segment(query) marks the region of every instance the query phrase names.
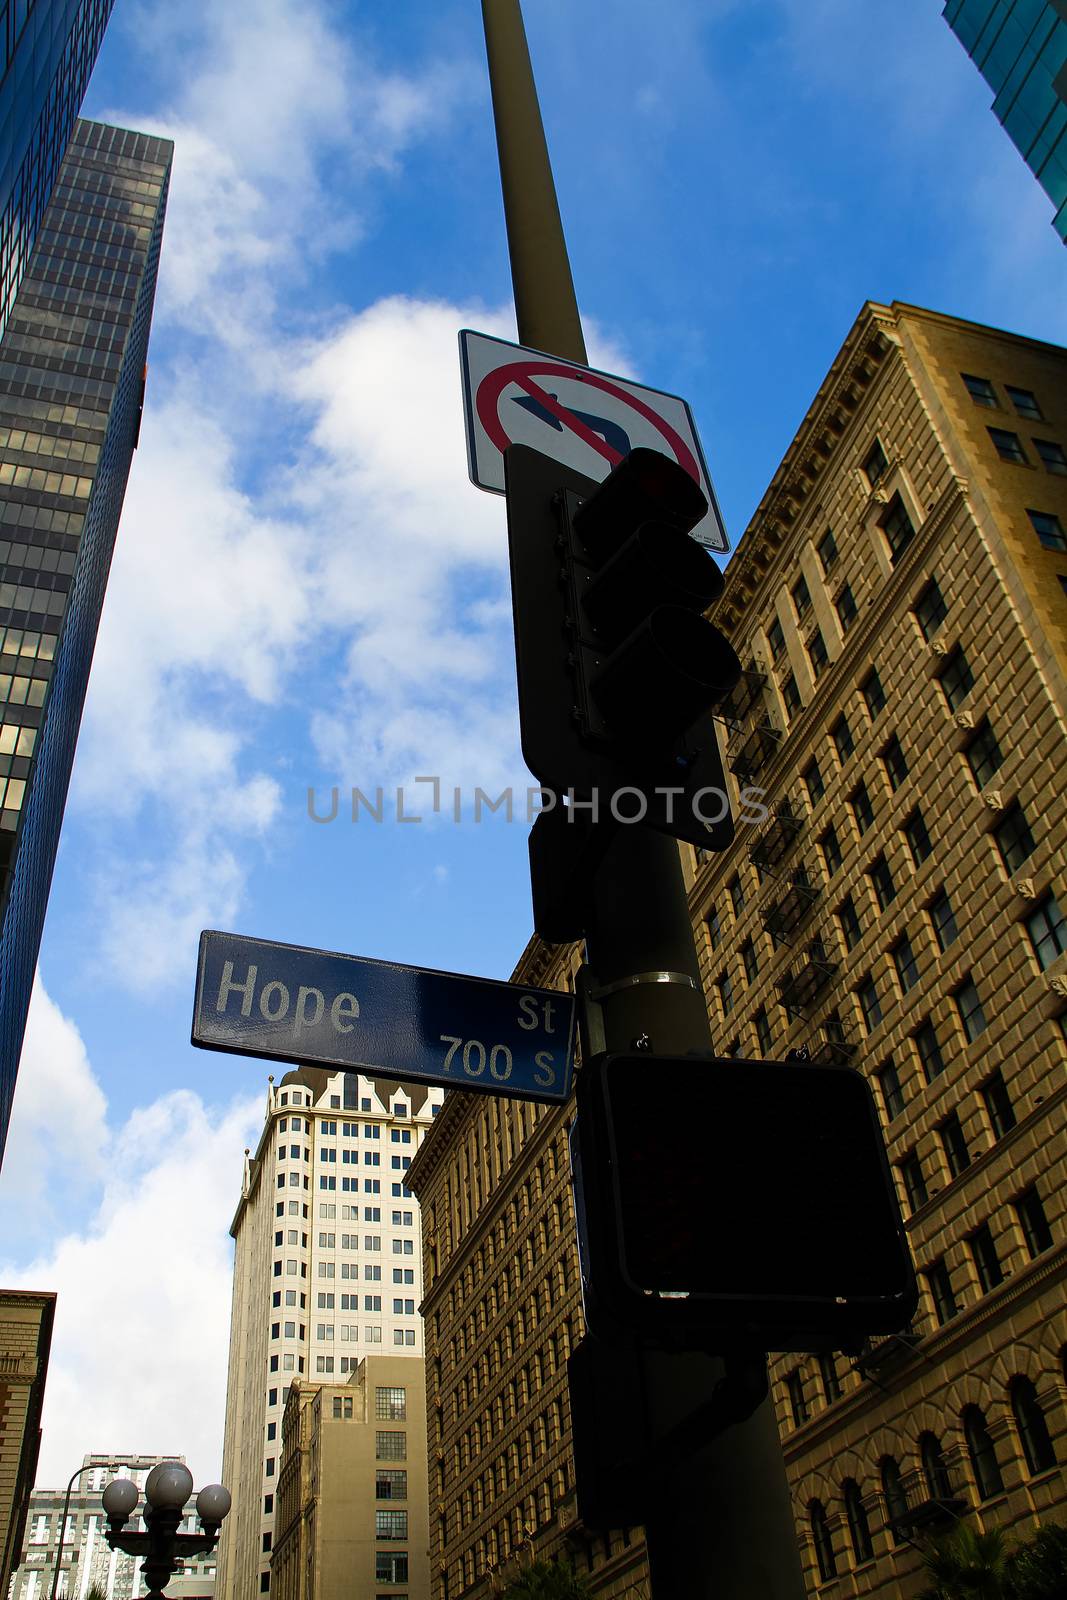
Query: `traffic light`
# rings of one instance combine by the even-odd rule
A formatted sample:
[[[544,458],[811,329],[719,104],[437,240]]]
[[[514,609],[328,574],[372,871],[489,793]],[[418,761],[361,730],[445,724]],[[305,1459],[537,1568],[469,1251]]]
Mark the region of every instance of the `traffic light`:
[[[917,1304],[915,1280],[869,1084],[851,1068],[696,1057],[661,1058],[641,1055],[598,1057],[584,1066],[578,1084],[577,1126],[573,1146],[586,1321],[593,1335],[606,1339],[635,1337],[653,1345],[691,1349],[805,1351],[846,1348],[869,1335],[896,1332],[907,1324]]]
[[[704,848],[725,849],[734,835],[729,799],[710,712],[736,683],[741,666],[728,641],[702,614],[722,594],[723,578],[711,556],[688,535],[708,509],[702,490],[675,461],[650,449],[635,448],[600,485],[525,445],[510,445],[504,455],[523,755],[533,774],[558,797],[571,793],[597,821],[643,822]]]

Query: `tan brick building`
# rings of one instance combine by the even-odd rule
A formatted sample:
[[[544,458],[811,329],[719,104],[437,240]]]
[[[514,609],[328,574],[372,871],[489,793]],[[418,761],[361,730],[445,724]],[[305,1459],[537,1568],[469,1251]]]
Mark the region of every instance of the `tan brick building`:
[[[293,1383],[283,1416],[270,1587],[277,1600],[348,1600],[352,1596],[388,1596],[390,1600],[430,1600],[427,1508],[425,1378],[422,1362],[401,1357],[365,1356],[343,1384]]]
[[[27,1515],[39,1455],[41,1416],[56,1304],[56,1294],[0,1290],[0,1552],[0,1594],[6,1595],[13,1571],[20,1563]]]
[[[1067,1504],[1067,1320],[1064,1313],[1067,1012],[1067,800],[1067,352],[910,306],[864,306],[732,559],[715,619],[736,645],[747,673],[727,710],[724,747],[737,783],[763,787],[773,817],[718,857],[682,852],[717,1050],[775,1059],[798,1047],[856,1065],[875,1085],[923,1288],[913,1330],[848,1358],[775,1361],[774,1380],[801,1545],[812,1594],[911,1597],[922,1587],[914,1540],[960,1516],[1023,1530]],[[434,1600],[492,1593],[492,1572],[524,1539],[549,1552],[568,1540],[605,1594],[641,1593],[640,1542],[590,1540],[574,1522],[563,1351],[581,1329],[562,1112],[454,1094],[410,1176],[424,1206]],[[526,981],[565,986],[578,958],[531,942],[518,971]]]

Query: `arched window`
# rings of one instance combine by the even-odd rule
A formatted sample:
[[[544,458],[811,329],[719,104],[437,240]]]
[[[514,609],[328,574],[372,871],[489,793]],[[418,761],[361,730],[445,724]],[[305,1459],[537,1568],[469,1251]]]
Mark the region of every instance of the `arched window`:
[[[931,1432],[924,1432],[920,1437],[920,1455],[923,1473],[928,1494],[932,1500],[947,1500],[952,1498],[952,1490],[939,1439]]]
[[[883,1457],[880,1468],[880,1475],[887,1519],[894,1544],[900,1545],[906,1542],[902,1521],[908,1514],[908,1500],[899,1465],[892,1456]]]
[[[1024,1377],[1016,1377],[1011,1382],[1009,1390],[1012,1409],[1030,1474],[1034,1475],[1055,1467],[1056,1459],[1047,1425],[1032,1381]]]
[[[966,1443],[980,1499],[984,1501],[1003,1491],[1003,1480],[993,1441],[989,1433],[983,1412],[975,1405],[965,1407],[962,1416]]]
[[[821,1581],[825,1582],[837,1576],[836,1562],[825,1510],[821,1502],[816,1499],[809,1503],[808,1510],[812,1535]]]
[[[873,1547],[867,1515],[858,1483],[852,1479],[846,1479],[843,1485],[843,1495],[852,1548],[856,1563],[860,1564],[873,1559]]]

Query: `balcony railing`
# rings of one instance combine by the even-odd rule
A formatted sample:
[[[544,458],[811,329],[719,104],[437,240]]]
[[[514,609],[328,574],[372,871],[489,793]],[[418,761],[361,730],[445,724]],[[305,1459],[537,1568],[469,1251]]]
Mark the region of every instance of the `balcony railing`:
[[[806,869],[802,865],[791,873],[785,890],[763,915],[764,928],[774,937],[789,941],[789,936],[795,932],[807,917],[818,898],[818,888],[811,882]]]
[[[750,781],[760,773],[777,752],[782,735],[765,719],[756,723],[735,755],[731,756],[730,764],[737,778],[744,783]]]
[[[854,1359],[854,1366],[864,1376],[873,1379],[893,1370],[910,1360],[921,1338],[920,1334],[910,1327],[899,1332],[874,1339],[866,1339]]]
[[[738,681],[728,697],[720,703],[717,714],[727,723],[739,726],[749,714],[759,698],[767,682],[766,674],[752,669],[743,670]]]
[[[832,980],[837,970],[837,964],[831,960],[821,940],[814,940],[806,949],[801,961],[784,975],[778,984],[779,994],[785,1008],[793,1015],[802,1015],[818,997]]]
[[[778,806],[752,846],[749,853],[750,859],[755,866],[764,870],[771,871],[783,861],[794,845],[804,825],[804,816],[787,801]]]
[[[809,1049],[809,1059],[812,1064],[821,1065],[847,1065],[853,1061],[859,1048],[854,1040],[850,1038],[841,1023],[837,1020],[824,1022],[818,1031],[818,1038]]]

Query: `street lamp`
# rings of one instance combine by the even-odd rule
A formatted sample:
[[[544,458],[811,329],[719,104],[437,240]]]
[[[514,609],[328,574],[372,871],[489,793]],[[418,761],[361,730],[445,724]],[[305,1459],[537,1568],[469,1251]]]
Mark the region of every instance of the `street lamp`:
[[[192,1475],[181,1461],[164,1461],[153,1467],[145,1482],[146,1505],[144,1515],[147,1532],[123,1532],[123,1528],[138,1504],[139,1492],[135,1482],[123,1479],[112,1480],[104,1489],[102,1498],[109,1525],[105,1535],[110,1548],[143,1558],[142,1569],[148,1597],[161,1596],[182,1557],[209,1553],[217,1543],[222,1522],[231,1507],[231,1495],[220,1483],[207,1486],[197,1495],[196,1508],[203,1531],[184,1535],[178,1531],[193,1485]]]

